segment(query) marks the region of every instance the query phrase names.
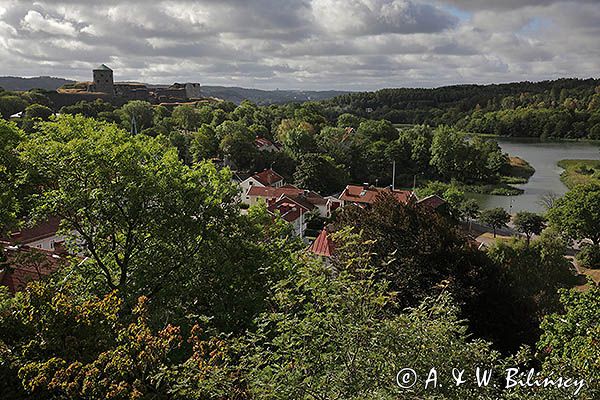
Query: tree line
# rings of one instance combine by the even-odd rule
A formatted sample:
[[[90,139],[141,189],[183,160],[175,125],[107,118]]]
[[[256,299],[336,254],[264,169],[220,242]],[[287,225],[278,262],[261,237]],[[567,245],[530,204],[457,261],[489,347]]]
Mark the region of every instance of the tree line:
[[[382,118],[398,124],[427,124],[432,126],[449,125],[472,132],[510,136],[518,136],[552,138],[600,138],[600,81],[596,79],[560,79],[551,81],[483,85],[460,85],[429,89],[387,89],[371,92],[345,94],[324,102],[329,112],[337,115],[347,112],[374,119]]]

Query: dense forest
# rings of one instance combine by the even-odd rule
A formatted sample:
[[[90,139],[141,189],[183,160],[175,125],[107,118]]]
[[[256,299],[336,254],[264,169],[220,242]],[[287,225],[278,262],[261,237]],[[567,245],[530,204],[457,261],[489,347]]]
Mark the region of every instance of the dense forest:
[[[555,81],[531,82],[485,85],[464,85],[443,87],[432,89],[386,89],[375,92],[345,94],[325,102],[331,113],[343,113],[348,112],[365,117],[376,119],[385,119],[398,124],[427,124],[435,126],[442,124],[453,125],[471,132],[512,136],[525,136],[549,138],[591,138],[600,139],[600,79],[560,79]]]

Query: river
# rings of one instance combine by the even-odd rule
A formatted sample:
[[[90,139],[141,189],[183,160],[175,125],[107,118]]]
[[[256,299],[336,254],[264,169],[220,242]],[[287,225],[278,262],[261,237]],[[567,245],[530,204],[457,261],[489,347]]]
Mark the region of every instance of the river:
[[[561,168],[557,166],[557,162],[563,159],[600,159],[599,147],[597,143],[564,141],[558,142],[544,142],[537,139],[521,138],[495,138],[503,151],[511,155],[518,156],[528,161],[536,169],[535,173],[526,184],[514,186],[524,190],[523,194],[516,196],[504,196],[472,194],[471,196],[477,199],[482,208],[503,207],[512,214],[522,210],[537,212],[544,212],[545,208],[541,200],[544,195],[551,194],[562,196],[568,189],[560,180]]]

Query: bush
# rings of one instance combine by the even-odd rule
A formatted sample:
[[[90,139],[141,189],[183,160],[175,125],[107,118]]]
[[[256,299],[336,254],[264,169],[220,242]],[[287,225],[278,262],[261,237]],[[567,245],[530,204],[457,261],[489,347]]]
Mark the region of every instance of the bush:
[[[590,244],[584,246],[578,254],[577,253],[576,259],[580,266],[591,269],[600,269],[600,245]]]

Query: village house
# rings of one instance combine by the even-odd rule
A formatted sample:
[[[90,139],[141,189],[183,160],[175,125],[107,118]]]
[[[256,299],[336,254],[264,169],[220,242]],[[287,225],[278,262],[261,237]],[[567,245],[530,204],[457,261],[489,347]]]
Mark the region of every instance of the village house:
[[[281,147],[269,140],[265,138],[259,137],[257,137],[254,142],[256,148],[260,151],[277,152],[281,151]]]
[[[314,254],[323,258],[325,262],[328,262],[330,257],[334,254],[334,245],[329,232],[325,226],[321,231],[313,243],[309,246],[308,250]]]
[[[417,200],[416,196],[413,191],[393,189],[390,187],[383,188],[371,186],[367,184],[362,185],[347,185],[343,192],[341,194],[339,198],[342,202],[342,206],[353,205],[364,207],[371,205],[376,201],[379,195],[386,193],[393,195],[400,203],[406,204]]]
[[[21,290],[31,281],[41,279],[49,275],[66,263],[67,252],[65,246],[65,238],[57,233],[60,225],[60,218],[52,217],[31,227],[21,229],[13,232],[0,239],[0,284],[7,287],[12,294]]]
[[[2,239],[4,241],[14,245],[25,245],[32,248],[36,248],[49,251],[54,251],[58,245],[61,249],[64,244],[65,238],[57,233],[60,225],[60,219],[56,217],[52,217],[47,220],[30,227],[17,230],[12,232]]]
[[[0,285],[7,287],[9,291],[13,294],[25,288],[28,282],[45,278],[67,263],[66,252],[61,247],[57,246],[55,250],[51,251],[44,249],[15,245],[2,241],[0,244]]]
[[[267,208],[269,212],[275,215],[277,214],[284,220],[292,225],[295,236],[303,237],[307,226],[307,215],[316,208],[314,205],[297,197],[293,197],[286,195],[282,195],[280,198],[270,204]]]
[[[271,169],[266,169],[261,172],[255,174],[243,180],[239,184],[241,189],[241,193],[245,196],[242,198],[242,202],[246,202],[243,200],[249,200],[245,198],[248,192],[251,187],[273,187],[278,188],[284,186],[284,178],[273,170]]]

